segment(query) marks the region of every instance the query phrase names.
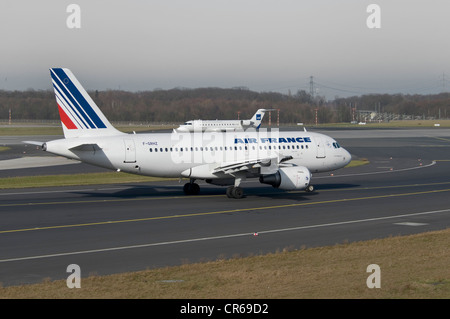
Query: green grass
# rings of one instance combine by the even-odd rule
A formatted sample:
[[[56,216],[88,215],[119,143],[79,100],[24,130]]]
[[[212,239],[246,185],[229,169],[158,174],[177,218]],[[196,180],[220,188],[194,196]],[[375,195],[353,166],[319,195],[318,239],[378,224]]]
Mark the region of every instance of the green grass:
[[[425,127],[429,128],[433,127],[434,128],[450,128],[450,120],[405,120],[401,121],[400,120],[396,121],[392,121],[384,123],[372,123],[368,122],[364,125],[355,124],[347,123],[333,123],[319,124],[315,127],[323,127],[350,128],[364,129],[364,128],[368,129],[375,128],[421,128]],[[441,125],[438,127],[434,126],[436,123]]]
[[[61,126],[55,127],[51,126],[33,127],[17,127],[11,126],[13,127],[0,127],[0,136],[13,136],[36,135],[63,135],[62,127]]]
[[[364,158],[363,158],[359,160],[353,160],[346,166],[344,168],[356,167],[359,166],[366,165],[370,163],[368,159]]]
[[[33,126],[20,126],[19,127],[13,126],[9,127],[5,126],[0,128],[0,136],[19,136],[42,135],[63,135],[63,130],[60,125],[54,126]],[[168,125],[132,125],[128,126],[115,126],[120,131],[127,133],[148,131],[155,130],[171,129],[178,126]]]
[[[0,178],[0,189],[17,188],[44,187],[75,186],[73,185],[86,185],[105,184],[124,183],[151,182],[157,181],[169,180],[165,178],[150,177],[119,172],[106,172],[104,173],[67,174],[57,175],[34,176],[16,177]]]

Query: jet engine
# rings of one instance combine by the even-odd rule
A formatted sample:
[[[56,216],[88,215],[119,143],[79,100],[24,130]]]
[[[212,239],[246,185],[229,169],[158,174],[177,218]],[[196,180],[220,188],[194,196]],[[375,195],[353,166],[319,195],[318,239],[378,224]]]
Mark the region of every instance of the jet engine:
[[[250,120],[241,120],[241,125],[244,126],[253,126],[254,122]]]
[[[278,188],[286,190],[300,190],[307,189],[309,185],[311,177],[311,173],[306,167],[300,166],[296,166],[292,167],[284,167],[280,168],[275,174],[261,175],[259,179],[261,183],[272,185],[274,188]]]

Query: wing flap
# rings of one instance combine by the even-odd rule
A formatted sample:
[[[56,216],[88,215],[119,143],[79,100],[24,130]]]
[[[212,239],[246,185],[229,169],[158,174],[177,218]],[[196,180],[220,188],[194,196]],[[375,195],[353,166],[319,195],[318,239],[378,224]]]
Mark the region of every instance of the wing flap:
[[[230,174],[235,173],[239,171],[246,171],[252,169],[264,167],[268,167],[272,165],[272,163],[277,162],[277,158],[260,158],[262,159],[257,159],[241,161],[237,162],[229,163],[223,163],[219,166],[214,169],[212,173],[219,173]]]

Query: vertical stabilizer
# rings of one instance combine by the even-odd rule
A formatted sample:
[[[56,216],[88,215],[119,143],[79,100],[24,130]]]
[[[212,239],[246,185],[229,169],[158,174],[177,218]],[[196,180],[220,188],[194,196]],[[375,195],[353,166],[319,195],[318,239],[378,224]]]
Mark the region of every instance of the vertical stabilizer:
[[[114,128],[72,73],[69,69],[61,68],[51,68],[50,72],[57,103],[65,137],[68,138],[76,137],[107,136],[124,134]]]
[[[266,109],[258,109],[257,111],[250,120],[250,122],[253,124],[251,125],[257,129],[259,129],[261,125],[262,120],[266,111]]]

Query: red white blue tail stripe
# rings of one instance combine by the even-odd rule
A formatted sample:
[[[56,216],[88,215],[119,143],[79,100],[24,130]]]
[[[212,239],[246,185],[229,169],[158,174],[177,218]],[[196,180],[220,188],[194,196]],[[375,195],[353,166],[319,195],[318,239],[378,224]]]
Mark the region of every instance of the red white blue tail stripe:
[[[63,128],[65,138],[99,136],[108,136],[124,134],[113,127],[92,99],[69,69],[61,68],[51,68],[50,72],[60,116]]]
[[[80,90],[74,83],[69,74],[67,74],[65,69],[60,68],[53,68],[51,71],[51,76],[62,121],[67,129],[87,129],[106,128],[106,126],[89,103],[83,93],[88,94],[84,92],[80,92]],[[82,87],[81,91],[85,91]]]

